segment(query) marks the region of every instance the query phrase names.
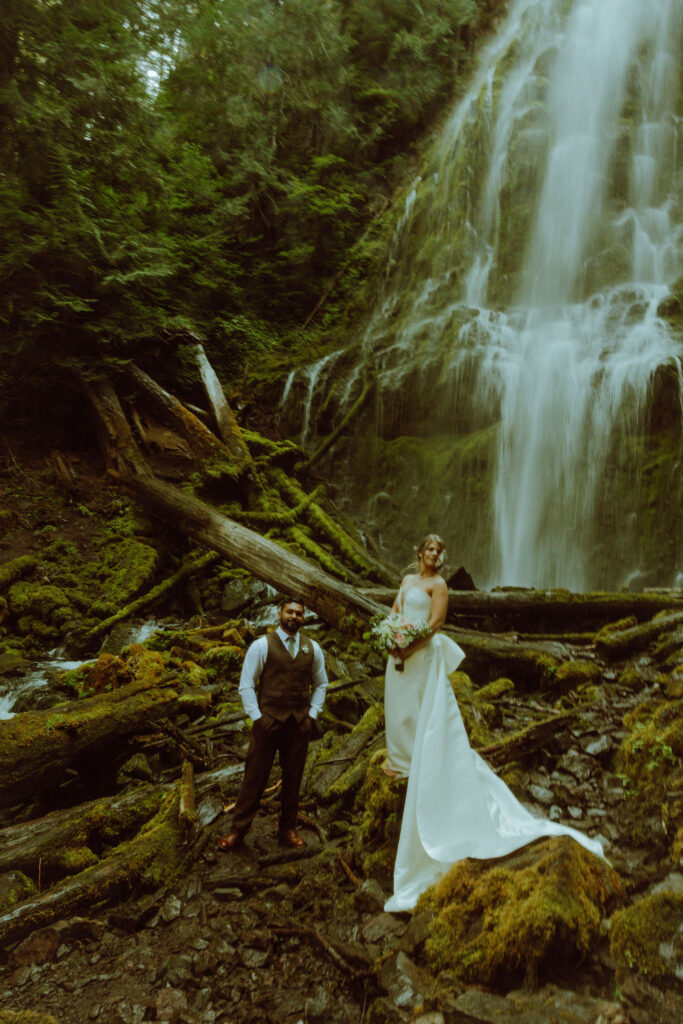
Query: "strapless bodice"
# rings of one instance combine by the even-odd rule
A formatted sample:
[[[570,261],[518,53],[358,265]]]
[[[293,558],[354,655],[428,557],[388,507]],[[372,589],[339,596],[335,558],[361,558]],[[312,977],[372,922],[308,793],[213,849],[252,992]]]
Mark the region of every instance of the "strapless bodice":
[[[412,619],[424,620],[429,618],[431,603],[430,595],[425,592],[422,588],[415,586],[410,586],[405,591],[403,595],[401,610],[402,617],[407,620]]]

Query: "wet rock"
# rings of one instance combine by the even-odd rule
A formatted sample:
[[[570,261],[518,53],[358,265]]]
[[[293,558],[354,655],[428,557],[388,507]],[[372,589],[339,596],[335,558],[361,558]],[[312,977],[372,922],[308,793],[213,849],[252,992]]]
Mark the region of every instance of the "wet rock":
[[[550,806],[554,800],[554,794],[548,787],[533,783],[528,788],[529,794],[538,802],[544,805]]]
[[[378,980],[396,1006],[403,1009],[412,1009],[422,1003],[432,983],[432,978],[428,973],[417,966],[404,952],[400,951],[383,962],[379,971]]]
[[[572,748],[562,757],[558,763],[558,769],[569,773],[581,782],[587,781],[596,770],[594,761],[590,758]]]
[[[213,897],[221,902],[230,902],[236,900],[240,900],[242,897],[242,891],[236,887],[221,887],[213,890]]]
[[[267,600],[269,591],[267,585],[252,578],[238,578],[225,585],[221,597],[220,610],[229,615],[233,615],[237,613],[247,605],[256,602]]]
[[[381,913],[374,916],[363,925],[361,934],[365,942],[372,943],[388,943],[402,936],[406,930],[406,925],[394,915],[386,913]],[[407,952],[412,952],[408,947],[401,947]]]
[[[215,794],[209,793],[200,801],[197,807],[197,824],[198,828],[203,828],[212,823],[223,811],[223,801]]]
[[[354,903],[357,909],[362,913],[373,913],[382,910],[387,899],[387,895],[377,881],[372,878],[367,878],[363,882],[354,895]]]
[[[159,915],[162,920],[168,924],[179,917],[182,909],[182,904],[180,899],[176,896],[172,894],[165,900],[160,909]]]
[[[156,1020],[172,1023],[178,1022],[181,1016],[188,1006],[187,998],[184,992],[179,989],[169,987],[160,990],[157,994],[156,999]]]
[[[112,927],[116,927],[128,933],[141,929],[154,915],[165,893],[163,888],[132,903],[115,908],[109,916],[109,923]]]
[[[56,927],[51,926],[35,931],[18,945],[12,955],[13,962],[18,965],[24,965],[41,964],[53,958],[62,942],[62,934]]]
[[[240,949],[239,953],[240,959],[244,967],[250,969],[255,969],[262,968],[269,960],[271,955],[269,951],[252,948],[247,946]]]
[[[455,998],[453,1005],[456,1010],[467,1015],[473,1021],[500,1024],[504,1021],[518,1024],[581,1024],[628,1024],[628,1019],[619,1004],[550,986],[536,992],[510,992],[506,998],[489,993],[470,990]]]
[[[611,751],[613,747],[613,742],[609,734],[605,734],[588,742],[582,746],[586,754],[594,757],[598,757]]]
[[[313,996],[306,1000],[305,1007],[306,1017],[312,1020],[320,1020],[329,1021],[334,1018],[334,1011],[336,1007],[336,1002],[329,990],[322,986],[318,986]]]
[[[153,774],[146,756],[141,752],[137,752],[130,757],[122,766],[117,774],[116,781],[118,787],[124,786],[131,780],[153,781]]]
[[[402,938],[397,944],[397,948],[401,949],[410,954],[414,954],[421,951],[431,931],[431,926],[435,916],[433,911],[429,910],[417,911],[413,914]]]

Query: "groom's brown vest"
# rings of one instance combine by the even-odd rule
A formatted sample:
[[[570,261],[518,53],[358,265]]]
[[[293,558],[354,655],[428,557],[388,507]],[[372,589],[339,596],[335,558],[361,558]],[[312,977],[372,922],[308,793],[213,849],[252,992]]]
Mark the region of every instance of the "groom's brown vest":
[[[270,633],[267,637],[268,648],[265,663],[261,674],[258,695],[259,707],[262,713],[266,714],[279,721],[284,721],[291,715],[300,721],[307,717],[310,707],[310,698],[313,679],[313,651],[311,641],[299,634],[299,649],[295,658],[291,657],[277,633]]]

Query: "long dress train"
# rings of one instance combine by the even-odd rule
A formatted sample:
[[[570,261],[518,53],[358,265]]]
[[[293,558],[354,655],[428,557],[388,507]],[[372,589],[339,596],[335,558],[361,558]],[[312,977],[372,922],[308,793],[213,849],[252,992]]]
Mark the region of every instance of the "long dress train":
[[[405,661],[404,673],[396,673],[392,657],[388,662],[385,689],[388,765],[403,774],[408,774],[408,785],[394,872],[394,893],[385,906],[386,911],[412,910],[420,894],[439,879],[456,862],[468,857],[485,858],[502,857],[539,837],[568,835],[597,856],[605,857],[600,842],[572,828],[535,816],[525,809],[477,753],[472,750],[448,677],[465,657],[464,652],[448,637],[439,633]],[[428,618],[430,598],[420,587],[409,587],[403,596],[402,615],[407,619]]]

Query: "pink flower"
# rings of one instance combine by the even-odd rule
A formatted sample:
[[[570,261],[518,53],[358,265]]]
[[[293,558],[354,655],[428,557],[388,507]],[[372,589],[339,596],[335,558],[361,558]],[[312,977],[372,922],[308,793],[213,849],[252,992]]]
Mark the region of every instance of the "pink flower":
[[[401,632],[397,632],[394,636],[394,640],[397,646],[400,648],[406,647],[408,644],[408,639],[405,633]]]

